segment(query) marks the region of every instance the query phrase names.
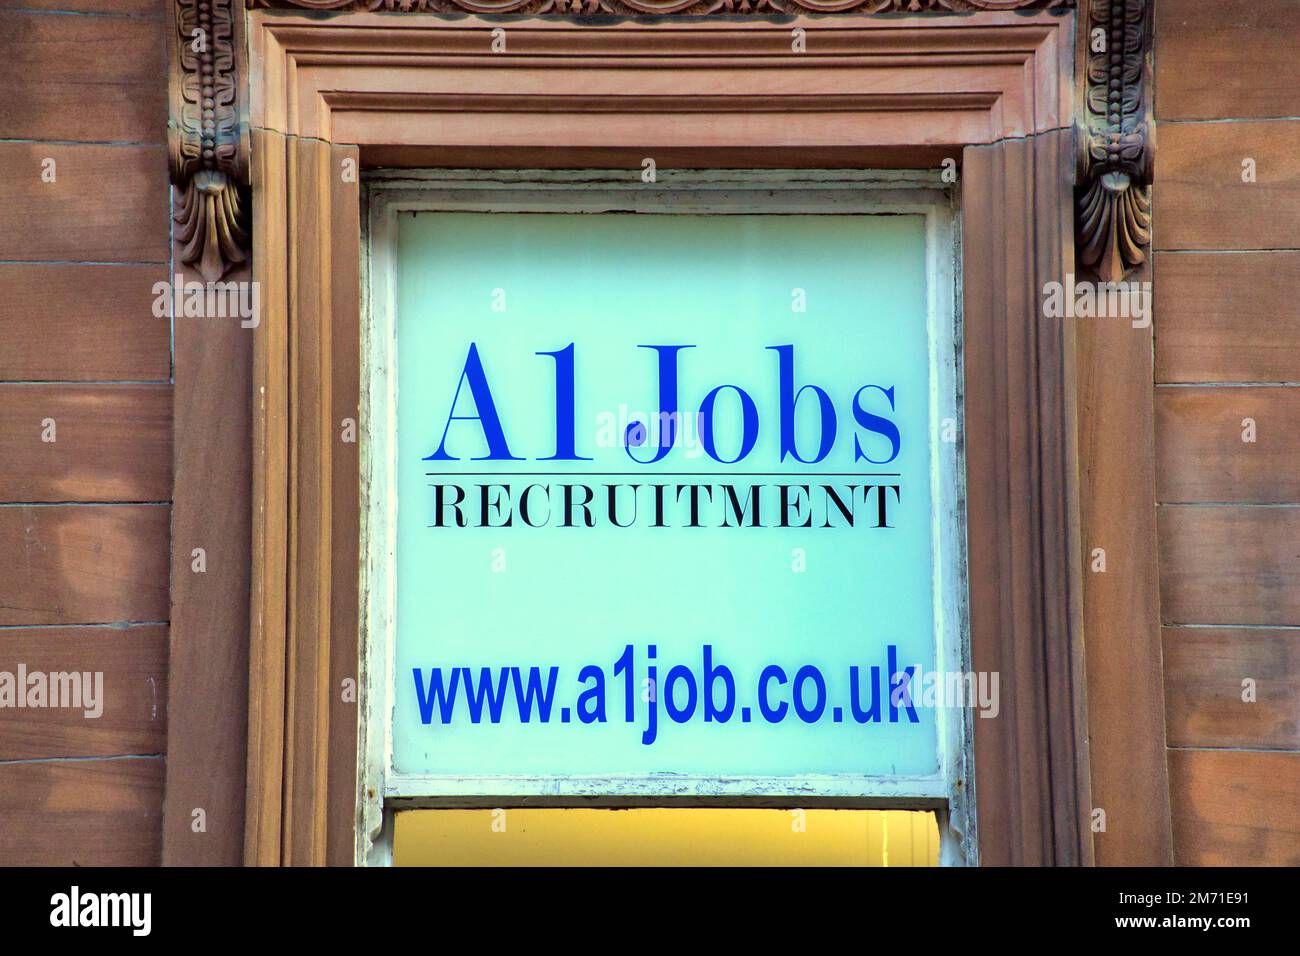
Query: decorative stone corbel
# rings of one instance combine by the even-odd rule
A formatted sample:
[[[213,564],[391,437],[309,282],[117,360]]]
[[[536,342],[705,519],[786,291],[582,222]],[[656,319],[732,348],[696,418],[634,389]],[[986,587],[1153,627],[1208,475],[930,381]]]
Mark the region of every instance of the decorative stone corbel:
[[[1151,237],[1151,186],[1154,163],[1154,124],[1151,112],[1149,49],[1149,0],[1089,0],[1080,15],[1086,59],[1082,73],[1082,118],[1078,163],[1077,250],[1081,263],[1094,271],[1102,281],[1117,282],[1146,260]]]
[[[169,81],[170,105],[168,132],[170,178],[177,193],[173,216],[182,261],[198,270],[207,281],[218,281],[231,268],[247,261],[250,244],[249,199],[247,193],[248,139],[239,104],[237,19],[243,15],[242,0],[172,0],[167,4],[171,69]]]

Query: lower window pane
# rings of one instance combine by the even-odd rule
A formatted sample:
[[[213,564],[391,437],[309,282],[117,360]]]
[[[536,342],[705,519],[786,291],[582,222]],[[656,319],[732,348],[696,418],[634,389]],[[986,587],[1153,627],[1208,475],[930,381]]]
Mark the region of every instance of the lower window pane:
[[[703,865],[938,866],[939,840],[936,815],[931,811],[738,809],[687,808],[587,809],[529,808],[525,809],[417,810],[398,812],[395,817],[394,862],[397,866],[582,865],[698,866]]]

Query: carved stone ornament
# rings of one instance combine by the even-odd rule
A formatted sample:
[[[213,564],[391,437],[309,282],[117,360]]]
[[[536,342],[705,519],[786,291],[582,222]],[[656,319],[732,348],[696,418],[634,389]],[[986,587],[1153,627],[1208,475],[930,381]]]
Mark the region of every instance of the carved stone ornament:
[[[1105,282],[1121,281],[1128,272],[1145,262],[1151,237],[1151,185],[1153,172],[1154,128],[1149,91],[1148,36],[1148,0],[1089,0],[1082,24],[1086,54],[1083,99],[1084,128],[1081,135],[1078,176],[1077,245],[1079,260]]]
[[[170,177],[177,193],[174,206],[175,236],[181,246],[181,259],[210,282],[219,280],[230,269],[246,261],[250,245],[249,200],[247,193],[247,132],[241,121],[235,17],[243,17],[241,0],[174,0],[168,7],[172,68],[170,77],[169,150]]]

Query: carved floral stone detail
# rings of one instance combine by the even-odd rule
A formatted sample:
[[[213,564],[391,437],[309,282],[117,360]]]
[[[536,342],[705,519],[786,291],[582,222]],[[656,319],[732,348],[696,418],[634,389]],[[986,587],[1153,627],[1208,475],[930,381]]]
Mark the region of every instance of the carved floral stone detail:
[[[1147,0],[1090,0],[1083,29],[1087,54],[1083,111],[1086,120],[1080,144],[1077,222],[1077,251],[1082,264],[1094,270],[1102,281],[1115,282],[1146,261],[1146,248],[1151,240],[1151,185],[1153,170],[1153,124],[1149,91],[1147,53],[1149,34]]]
[[[169,20],[173,68],[170,79],[169,160],[171,179],[178,194],[173,214],[183,262],[197,269],[207,281],[217,281],[231,268],[246,261],[250,244],[249,205],[246,194],[247,144],[240,117],[234,17],[244,15],[238,0],[173,0]]]

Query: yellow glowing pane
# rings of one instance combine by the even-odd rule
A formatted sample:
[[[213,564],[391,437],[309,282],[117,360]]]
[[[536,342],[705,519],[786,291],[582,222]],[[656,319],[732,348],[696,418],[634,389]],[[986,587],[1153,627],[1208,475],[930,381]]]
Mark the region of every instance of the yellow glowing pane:
[[[712,865],[937,866],[940,842],[935,814],[927,811],[637,808],[628,810],[529,808],[525,809],[415,810],[396,813],[393,860],[397,866],[552,865]]]

